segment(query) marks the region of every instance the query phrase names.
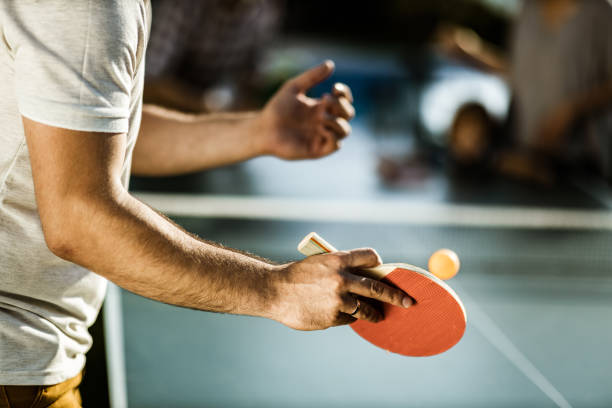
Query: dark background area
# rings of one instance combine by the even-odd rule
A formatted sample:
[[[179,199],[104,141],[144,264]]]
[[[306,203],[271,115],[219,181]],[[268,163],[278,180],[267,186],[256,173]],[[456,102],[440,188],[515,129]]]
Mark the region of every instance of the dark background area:
[[[408,47],[417,47],[430,40],[438,24],[442,22],[460,25],[471,28],[483,38],[503,49],[506,45],[510,23],[507,16],[482,3],[471,0],[457,0],[451,1],[443,0],[413,1],[393,0],[373,2],[341,0],[337,1],[320,0],[310,1],[287,1],[284,30],[287,35],[325,38],[326,41],[342,41],[358,43],[362,45],[395,45],[402,44]]]

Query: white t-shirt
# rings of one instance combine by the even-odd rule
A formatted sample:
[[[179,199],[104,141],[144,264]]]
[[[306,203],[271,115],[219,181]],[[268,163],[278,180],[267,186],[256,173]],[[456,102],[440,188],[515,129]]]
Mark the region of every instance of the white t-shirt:
[[[74,130],[128,134],[128,139],[121,179],[127,187],[132,153],[140,123],[144,74],[144,58],[150,23],[150,5],[148,0],[84,0],[72,1],[50,0],[3,0],[0,4],[0,385],[48,385],[58,383],[77,375],[82,369],[92,341],[87,329],[95,321],[105,294],[106,280],[92,272],[56,257],[46,246],[36,205],[30,164],[21,115],[41,123]]]

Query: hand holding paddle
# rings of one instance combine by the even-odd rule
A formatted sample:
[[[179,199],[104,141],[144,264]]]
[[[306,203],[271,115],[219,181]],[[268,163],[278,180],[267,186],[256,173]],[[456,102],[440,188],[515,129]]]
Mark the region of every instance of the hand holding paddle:
[[[383,304],[385,319],[381,321],[358,320],[350,325],[364,339],[386,350],[408,356],[428,356],[442,353],[456,344],[462,337],[466,327],[466,316],[464,307],[456,293],[438,277],[420,268],[406,264],[384,264],[380,264],[361,270],[370,277],[381,280],[405,291],[415,300],[415,304],[408,309],[400,307],[393,302]],[[435,268],[438,275],[449,278],[455,275],[459,268],[459,259],[454,252],[447,249],[435,252],[430,261],[430,267]],[[305,255],[311,257],[319,253],[334,253],[336,249],[315,233],[310,233],[298,244],[298,250]]]
[[[374,323],[380,321],[383,317],[382,313],[369,299],[391,304],[398,308],[410,307],[413,300],[400,290],[371,278],[359,276],[348,271],[374,267],[380,264],[380,258],[373,249],[357,249],[349,251],[342,251],[312,256],[304,260],[281,267],[278,283],[274,288],[274,294],[283,299],[274,309],[272,318],[290,327],[301,330],[314,330],[352,323],[358,319]]]

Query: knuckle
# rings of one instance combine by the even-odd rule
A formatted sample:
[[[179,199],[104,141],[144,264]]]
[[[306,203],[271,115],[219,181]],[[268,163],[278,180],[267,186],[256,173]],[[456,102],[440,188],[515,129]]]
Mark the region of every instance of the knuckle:
[[[337,272],[343,269],[344,265],[342,258],[334,254],[335,255],[330,255],[326,256],[325,262],[325,266],[330,270],[334,272]]]
[[[364,304],[362,304],[360,310],[360,315],[364,318],[368,319],[369,318],[371,314],[371,310]]]
[[[350,265],[353,258],[353,255],[351,251],[338,251],[337,253],[336,251],[337,258],[340,263],[341,267],[343,267],[347,265]]]
[[[335,269],[341,269],[344,265],[343,254],[339,253],[330,257],[331,266]]]
[[[348,89],[349,89],[347,85],[341,82],[337,82],[334,86],[335,91],[344,95],[346,95],[348,91]]]
[[[377,281],[371,280],[370,283],[370,290],[372,294],[379,298],[383,296],[385,292],[385,288],[379,283]]]
[[[338,100],[341,105],[345,110],[349,111],[353,109],[353,107],[351,103],[345,95],[338,97]]]
[[[397,290],[393,290],[391,294],[391,301],[396,304],[401,306],[404,296],[405,295],[401,292]]]
[[[364,248],[363,251],[364,251],[364,255],[369,257],[371,258],[373,263],[378,264],[382,263],[381,262],[380,258],[376,250],[375,250],[371,248]]]
[[[345,284],[345,279],[340,273],[336,273],[330,276],[331,283],[330,287],[331,286],[335,292],[339,292],[344,288]]]
[[[351,127],[347,124],[342,122],[338,122],[338,135],[342,137],[344,137],[348,136],[351,132]]]
[[[348,115],[350,119],[354,118],[356,114],[356,112],[355,108],[350,105],[349,106],[348,111]]]
[[[371,307],[367,306],[366,307],[362,307],[362,316],[367,320],[372,321],[376,320],[376,318],[375,313]]]

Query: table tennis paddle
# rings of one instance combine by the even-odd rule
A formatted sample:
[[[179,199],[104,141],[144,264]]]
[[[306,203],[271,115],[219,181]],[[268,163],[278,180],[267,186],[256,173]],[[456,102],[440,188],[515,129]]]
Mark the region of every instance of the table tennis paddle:
[[[376,279],[401,289],[413,298],[415,303],[407,309],[385,303],[383,305],[385,318],[377,324],[359,319],[350,325],[353,330],[367,341],[383,349],[406,356],[431,356],[444,352],[457,344],[464,334],[466,326],[466,314],[463,304],[455,292],[444,282],[424,269],[411,265],[400,263],[394,263],[361,270],[360,274],[370,278]],[[334,247],[314,232],[307,235],[298,245],[298,249],[302,254],[309,256],[337,251]]]

